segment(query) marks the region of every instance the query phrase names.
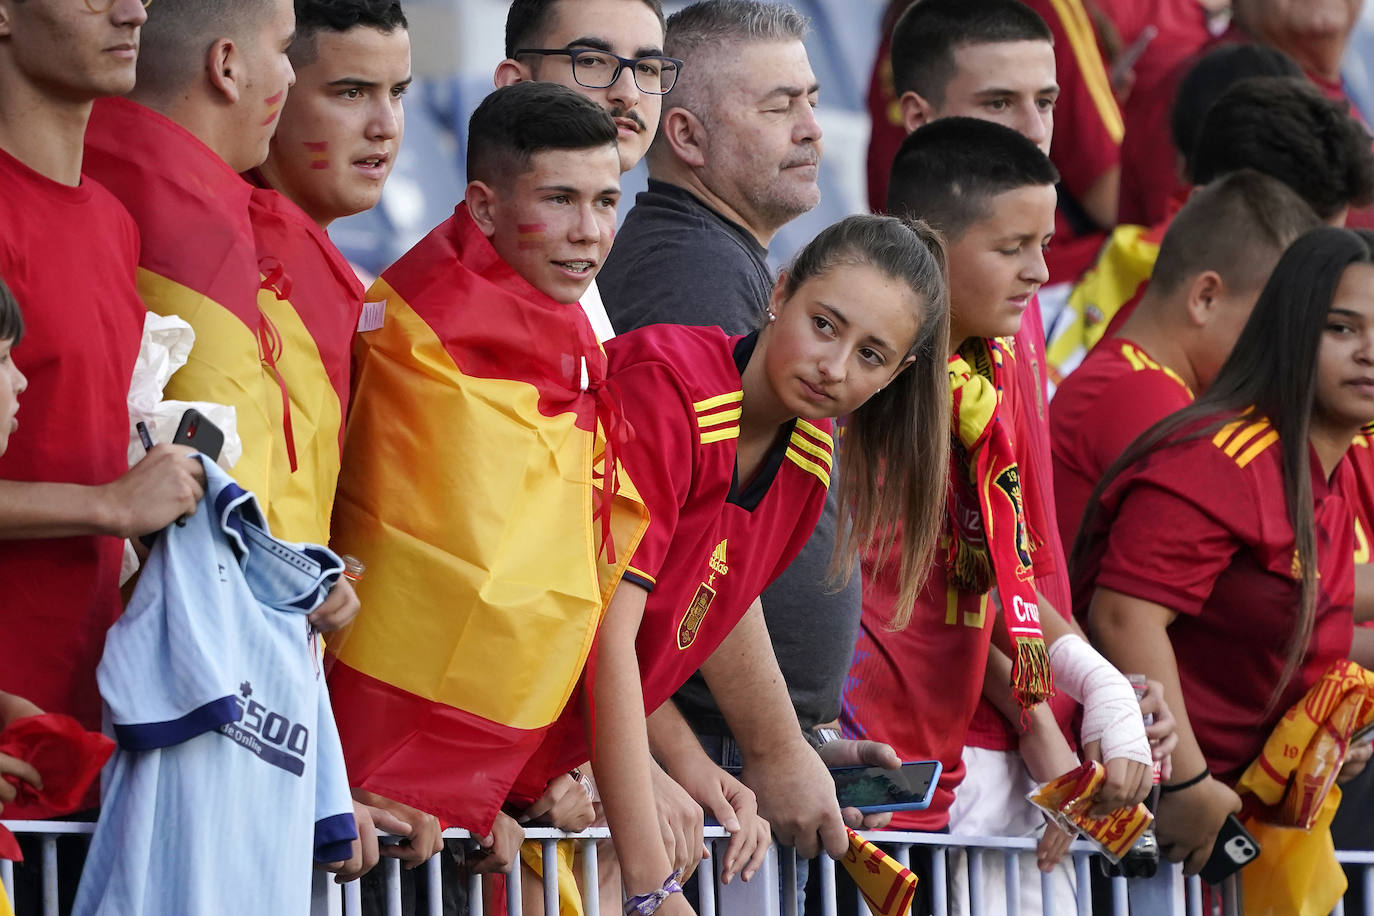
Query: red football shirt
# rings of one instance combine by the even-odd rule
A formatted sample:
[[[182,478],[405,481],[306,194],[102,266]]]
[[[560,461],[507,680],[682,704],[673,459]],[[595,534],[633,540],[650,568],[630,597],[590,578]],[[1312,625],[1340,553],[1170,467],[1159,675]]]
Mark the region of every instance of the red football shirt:
[[[1348,655],[1353,633],[1353,536],[1350,467],[1343,461],[1328,484],[1314,454],[1311,459],[1317,542],[1319,594],[1313,634],[1300,668],[1267,717],[1261,715],[1281,674],[1295,624],[1298,593],[1294,536],[1287,516],[1277,434],[1266,421],[1240,416],[1212,435],[1157,450],[1113,482],[1102,500],[1105,511],[1098,530],[1109,532],[1104,545],[1091,560],[1082,581],[1161,605],[1180,614],[1168,629],[1191,722],[1212,772],[1230,783],[1256,757],[1276,722],[1333,661]]]
[[[1072,546],[1091,494],[1111,464],[1135,438],[1160,419],[1190,404],[1194,396],[1181,378],[1131,341],[1121,338],[1106,338],[1090,352],[1082,364],[1059,386],[1049,408],[1057,516],[1062,543]]]
[[[987,596],[958,591],[946,578],[943,539],[935,565],[906,628],[895,632],[887,628],[899,590],[897,565],[865,557],[862,624],[842,702],[841,723],[845,735],[888,742],[903,760],[940,759],[944,768],[928,810],[895,813],[892,824],[897,829],[939,830],[947,826],[949,807],[965,773],[960,755],[965,744],[1000,750],[1016,748],[1015,733],[993,706],[981,702],[985,663],[997,612]],[[1040,563],[1052,569],[1052,550],[1058,536],[1051,517],[1040,514],[1037,495],[1026,479],[1035,475],[1036,464],[1025,433],[1037,411],[1022,398],[1023,388],[1014,382],[1004,389],[998,422],[1008,422],[1021,472],[1023,502],[1033,542],[1042,544],[1033,554],[1036,584],[1062,615],[1069,612],[1067,594],[1060,600],[1040,580]],[[1061,692],[1054,707],[1062,726],[1076,705]],[[1019,378],[1021,350],[1006,354],[1008,372]],[[1048,522],[1044,538],[1034,526]],[[1068,592],[1061,559],[1059,576]]]
[[[753,602],[793,559],[809,537],[822,510],[832,466],[832,427],[829,421],[796,420],[774,446],[752,481],[740,481],[734,476],[742,397],[741,374],[753,351],[756,336],[729,337],[719,328],[652,325],[607,340],[608,374],[635,435],[622,454],[625,467],[650,511],[650,524],[623,579],[650,591],[636,642],[646,711],[652,712],[683,685],[733,629]],[[526,776],[555,774],[588,759],[579,699],[569,703]],[[523,778],[519,789],[529,792],[534,786]]]
[[[26,332],[13,357],[30,382],[21,400],[20,423],[0,464],[0,479],[105,484],[128,471],[129,418],[126,400],[146,313],[134,287],[140,240],[131,217],[102,185],[87,177],[77,189],[57,184],[0,150],[0,272],[16,296],[25,317]],[[111,537],[70,537],[61,539],[4,541],[0,549],[0,582],[4,582],[0,615],[0,688],[29,698],[45,710],[73,715],[89,730],[100,727],[100,701],[94,676],[107,629],[121,611],[118,582],[123,542]]]

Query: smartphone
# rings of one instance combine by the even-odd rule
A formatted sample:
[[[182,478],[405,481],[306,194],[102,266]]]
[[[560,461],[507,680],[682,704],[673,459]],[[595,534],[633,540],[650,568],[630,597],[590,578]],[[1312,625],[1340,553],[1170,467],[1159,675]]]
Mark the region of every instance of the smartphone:
[[[1217,836],[1211,856],[1200,872],[1201,879],[1211,885],[1217,885],[1259,856],[1260,846],[1243,826],[1238,818],[1233,814],[1228,816]]]
[[[834,767],[830,769],[840,806],[856,808],[864,813],[926,809],[930,803],[943,766],[939,761],[930,760],[903,763],[896,771],[873,766]]]
[[[224,442],[223,432],[213,423],[193,408],[188,408],[183,414],[172,442],[173,444],[190,446],[204,454],[212,461],[217,461]]]

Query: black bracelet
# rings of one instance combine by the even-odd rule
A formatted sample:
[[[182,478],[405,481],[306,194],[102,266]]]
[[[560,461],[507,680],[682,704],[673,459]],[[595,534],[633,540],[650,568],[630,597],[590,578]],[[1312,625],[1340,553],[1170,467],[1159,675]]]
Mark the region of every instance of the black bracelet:
[[[1210,769],[1205,767],[1197,776],[1182,782],[1170,784],[1161,784],[1160,789],[1161,793],[1168,793],[1180,791],[1187,789],[1203,781],[1211,776]]]

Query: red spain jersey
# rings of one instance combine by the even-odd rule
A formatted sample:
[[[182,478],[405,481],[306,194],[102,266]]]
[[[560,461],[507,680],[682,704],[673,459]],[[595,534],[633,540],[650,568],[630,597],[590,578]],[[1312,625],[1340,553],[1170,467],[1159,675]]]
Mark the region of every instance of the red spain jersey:
[[[944,767],[931,804],[925,811],[894,812],[892,827],[899,829],[938,830],[948,825],[949,806],[965,774],[961,756],[965,744],[999,750],[1016,748],[1014,732],[993,706],[981,702],[985,665],[997,612],[988,595],[962,592],[947,580],[945,562],[949,531],[944,532],[935,563],[906,628],[897,632],[887,628],[900,590],[899,568],[892,558],[880,565],[874,556],[864,557],[861,629],[842,698],[841,723],[844,736],[867,738],[890,744],[902,760],[939,759]],[[1021,352],[1004,349],[1008,376],[1017,379],[1003,390],[996,422],[1008,424],[1021,476],[1026,519],[1033,543],[1042,541],[1035,527],[1034,494],[1025,482],[1036,467],[1027,436],[1036,414],[1023,396]],[[1053,706],[1062,725],[1069,719],[1075,704],[1061,690]],[[1040,564],[1049,542],[1031,553],[1038,586]],[[1055,610],[1067,615],[1068,600]]]
[[[13,357],[30,382],[20,401],[19,424],[0,463],[0,478],[19,481],[48,481],[95,485],[111,482],[128,470],[129,425],[127,395],[146,313],[134,287],[140,239],[132,219],[105,187],[87,176],[77,188],[56,183],[0,150],[0,274],[12,290],[24,315],[26,332]],[[4,541],[0,549],[0,582],[4,582],[0,613],[0,689],[28,697],[45,710],[73,715],[88,729],[100,728],[100,700],[94,676],[107,629],[121,611],[118,582],[123,542],[113,537],[81,536],[56,539]],[[46,810],[6,808],[6,817],[47,816]]]
[[[1071,549],[1091,494],[1107,470],[1131,442],[1154,423],[1191,403],[1194,396],[1182,378],[1127,338],[1109,338],[1091,350],[1084,362],[1059,386],[1049,408],[1057,515],[1062,542]]]
[[[295,472],[277,477],[271,497],[281,516],[304,520],[280,536],[293,540],[327,544],[349,398],[352,343],[362,310],[364,290],[359,279],[325,232],[292,201],[264,184],[256,172],[247,176],[254,184],[249,211],[264,288],[258,294],[259,306],[279,331],[287,358],[278,364],[290,396],[293,445],[297,466]]]
[[[822,509],[831,474],[833,442],[831,421],[796,420],[788,424],[751,481],[736,478],[736,456],[742,400],[741,375],[753,352],[757,336],[729,337],[719,328],[653,325],[607,340],[608,373],[635,433],[623,454],[624,464],[650,511],[650,524],[623,578],[650,591],[636,642],[646,713],[656,709],[690,678],[738,623],[752,603],[795,557],[810,535]],[[570,702],[541,752],[540,770],[528,771],[536,782],[588,760],[580,701]]]
[[[1103,495],[1104,512],[1094,529],[1108,534],[1082,574],[1082,603],[1086,606],[1093,584],[1166,607],[1179,615],[1168,628],[1190,720],[1212,772],[1231,783],[1256,756],[1276,723],[1332,662],[1348,655],[1353,635],[1353,523],[1348,493],[1353,485],[1349,464],[1343,460],[1328,483],[1314,454],[1310,457],[1316,529],[1318,602],[1312,639],[1300,668],[1266,717],[1262,715],[1281,673],[1295,625],[1299,595],[1294,537],[1286,510],[1277,432],[1263,419],[1242,414],[1212,434],[1156,450],[1120,476]]]

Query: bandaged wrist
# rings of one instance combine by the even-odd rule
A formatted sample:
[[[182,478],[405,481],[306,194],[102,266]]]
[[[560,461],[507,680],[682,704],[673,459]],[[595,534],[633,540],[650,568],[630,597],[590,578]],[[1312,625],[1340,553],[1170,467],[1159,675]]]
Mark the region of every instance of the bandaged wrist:
[[[1061,636],[1050,648],[1049,655],[1055,684],[1083,705],[1084,710],[1081,737],[1083,744],[1099,741],[1102,761],[1123,758],[1150,766],[1152,757],[1139,705],[1129,681],[1108,661],[1077,635]]]

